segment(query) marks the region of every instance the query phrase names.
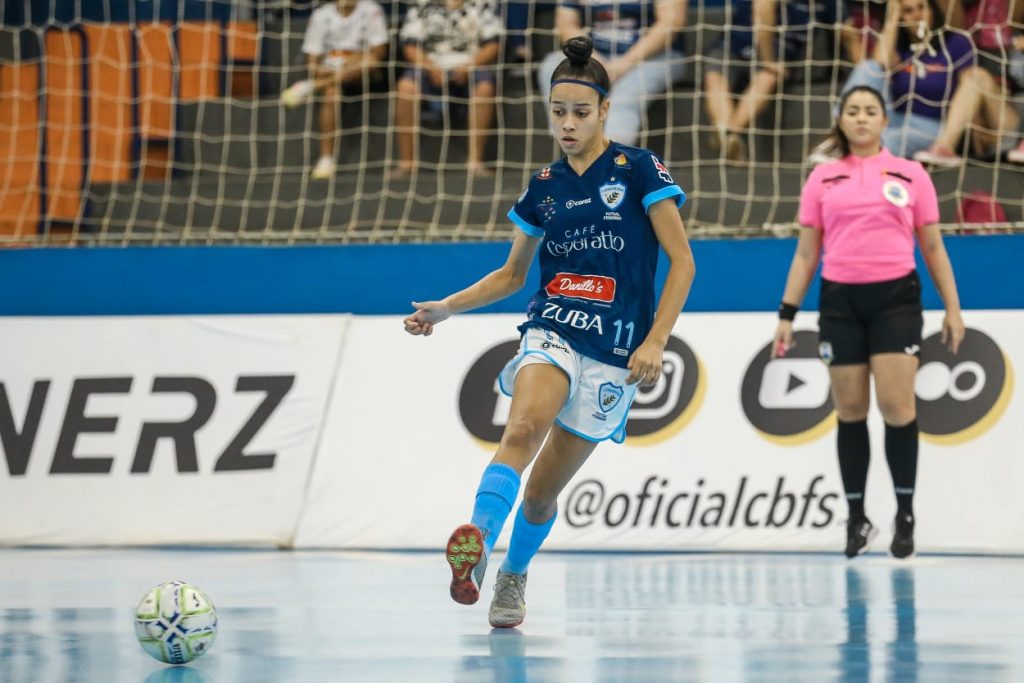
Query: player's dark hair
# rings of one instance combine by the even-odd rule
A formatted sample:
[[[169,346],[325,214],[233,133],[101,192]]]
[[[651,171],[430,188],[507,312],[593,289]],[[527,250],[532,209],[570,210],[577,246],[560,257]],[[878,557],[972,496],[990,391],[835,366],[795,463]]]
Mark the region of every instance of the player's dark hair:
[[[839,120],[850,97],[855,93],[864,92],[871,94],[876,98],[883,114],[887,116],[885,102],[882,94],[873,87],[865,85],[858,85],[843,94],[838,107],[836,119],[830,132],[828,150],[833,153],[839,152],[840,158],[850,155],[850,146],[848,138],[839,125]]]
[[[561,79],[574,79],[592,82],[598,86],[606,92],[610,89],[610,79],[603,65],[598,61],[592,58],[593,44],[590,38],[585,36],[579,36],[567,40],[562,47],[562,51],[567,58],[560,62],[552,74],[551,82]],[[599,93],[599,104],[604,101],[604,96]]]

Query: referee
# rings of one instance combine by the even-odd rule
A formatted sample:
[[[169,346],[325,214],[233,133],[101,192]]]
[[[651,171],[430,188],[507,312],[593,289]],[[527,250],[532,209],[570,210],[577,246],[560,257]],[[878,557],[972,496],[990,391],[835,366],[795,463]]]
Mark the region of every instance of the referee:
[[[894,557],[904,558],[913,554],[915,521],[913,505],[918,455],[915,384],[922,338],[922,304],[914,257],[915,237],[945,307],[941,338],[955,354],[965,334],[954,275],[937,226],[939,215],[935,188],[920,163],[895,157],[882,147],[881,137],[888,123],[883,96],[871,87],[861,86],[849,90],[842,98],[831,141],[839,160],[815,167],[803,187],[799,213],[801,231],[783,295],[773,350],[780,357],[792,346],[792,322],[823,255],[819,326],[819,355],[828,366],[838,419],[837,449],[841,475],[849,509],[846,555],[851,558],[866,551],[878,531],[865,514],[864,499],[870,452],[867,418],[870,395],[870,379],[874,378],[877,402],[885,422],[885,450],[898,505],[890,551]]]

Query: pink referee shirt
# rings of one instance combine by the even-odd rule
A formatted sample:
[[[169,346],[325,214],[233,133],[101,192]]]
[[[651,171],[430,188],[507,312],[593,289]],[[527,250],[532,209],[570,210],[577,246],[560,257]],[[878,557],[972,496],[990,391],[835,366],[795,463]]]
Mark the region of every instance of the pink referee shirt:
[[[931,180],[920,163],[894,156],[884,148],[879,154],[866,158],[849,155],[843,159],[816,166],[805,183],[801,195],[799,218],[800,225],[823,229],[823,279],[850,284],[878,282],[900,278],[914,270],[915,229],[938,222],[939,215],[936,192]]]

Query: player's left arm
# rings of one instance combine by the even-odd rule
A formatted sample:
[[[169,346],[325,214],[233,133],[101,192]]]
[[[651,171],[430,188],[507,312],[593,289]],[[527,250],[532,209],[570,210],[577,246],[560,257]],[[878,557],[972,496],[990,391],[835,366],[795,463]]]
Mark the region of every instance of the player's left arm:
[[[666,252],[670,265],[666,280],[659,297],[659,302],[651,329],[646,338],[631,356],[627,366],[631,371],[627,379],[628,383],[640,382],[646,384],[652,384],[658,381],[662,370],[663,352],[679,314],[687,298],[695,273],[695,264],[677,204],[678,197],[669,197],[652,204],[648,212],[655,234],[662,249]]]
[[[918,228],[917,235],[923,259],[931,277],[944,303],[945,315],[942,327],[941,341],[948,346],[952,353],[956,354],[965,334],[965,326],[962,317],[958,292],[952,267],[937,224],[931,223]]]

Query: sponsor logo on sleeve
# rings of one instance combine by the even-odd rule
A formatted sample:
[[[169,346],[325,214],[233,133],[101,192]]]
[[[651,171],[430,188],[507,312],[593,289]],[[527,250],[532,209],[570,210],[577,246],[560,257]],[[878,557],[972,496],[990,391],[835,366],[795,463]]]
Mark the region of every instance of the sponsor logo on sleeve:
[[[666,183],[669,184],[674,184],[674,181],[666,166],[661,162],[652,154],[650,157],[658,173],[658,177]]]

